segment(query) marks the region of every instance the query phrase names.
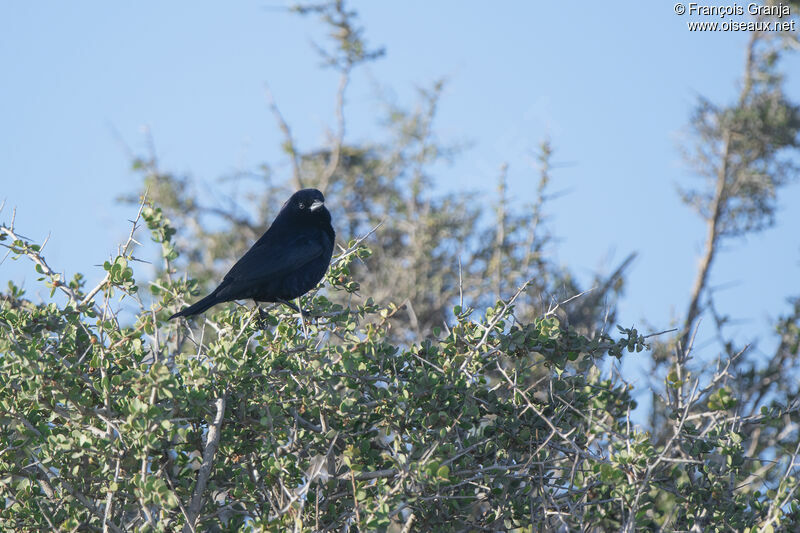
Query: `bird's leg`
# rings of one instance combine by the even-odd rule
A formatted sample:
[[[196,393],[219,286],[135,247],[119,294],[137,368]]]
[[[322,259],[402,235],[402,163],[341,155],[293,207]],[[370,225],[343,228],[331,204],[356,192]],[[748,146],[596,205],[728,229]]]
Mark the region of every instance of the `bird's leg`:
[[[289,307],[295,311],[299,313],[304,317],[315,316],[311,311],[302,309],[300,306],[300,296],[296,300],[297,304],[295,305],[294,303],[287,300],[280,299],[276,301]]]
[[[300,299],[298,296],[297,301],[297,305],[287,300],[282,299],[278,299],[277,301],[289,307],[300,314],[301,322],[304,332],[307,337],[307,330],[304,318],[305,318],[305,312],[301,309],[300,304]]]
[[[293,303],[287,300],[281,299],[277,299],[277,302],[281,303],[289,307],[295,311],[300,312],[302,315],[302,312],[298,306],[297,306]]]
[[[259,316],[259,328],[263,330],[267,330],[267,316],[263,308],[259,305],[258,301],[254,300],[255,305]]]

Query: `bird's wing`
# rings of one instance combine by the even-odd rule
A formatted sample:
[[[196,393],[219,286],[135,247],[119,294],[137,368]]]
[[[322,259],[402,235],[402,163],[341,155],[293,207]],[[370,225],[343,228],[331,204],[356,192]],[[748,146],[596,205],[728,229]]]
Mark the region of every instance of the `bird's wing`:
[[[319,240],[308,234],[300,234],[279,244],[272,242],[256,243],[230,270],[225,277],[225,281],[254,281],[266,278],[278,277],[298,269],[322,255],[324,249]]]

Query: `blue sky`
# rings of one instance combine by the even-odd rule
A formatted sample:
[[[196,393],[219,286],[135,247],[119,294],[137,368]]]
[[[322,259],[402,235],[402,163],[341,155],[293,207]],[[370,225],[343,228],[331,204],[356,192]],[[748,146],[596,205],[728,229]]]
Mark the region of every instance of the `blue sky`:
[[[554,257],[586,279],[596,270],[609,271],[630,252],[638,251],[619,316],[624,326],[647,321],[662,329],[685,311],[705,231],[699,219],[679,203],[674,187],[692,180],[678,151],[693,104],[699,94],[721,104],[736,98],[747,33],[691,33],[669,2],[566,3],[518,2],[360,2],[350,4],[359,11],[370,44],[386,46],[388,56],[356,74],[348,98],[348,139],[365,140],[378,133],[379,90],[404,104],[412,104],[416,88],[443,77],[448,79],[437,124],[440,140],[470,143],[470,148],[440,174],[438,188],[464,187],[494,195],[498,167],[508,161],[510,192],[522,202],[532,198],[536,177],[530,156],[544,136],[550,137],[556,150],[553,188],[564,193],[550,204],[550,229],[561,238]],[[137,189],[137,178],[117,136],[139,153],[145,151],[144,127],[153,134],[162,167],[208,183],[223,175],[269,162],[285,177],[290,171],[278,148],[282,139],[265,103],[264,86],[268,83],[302,147],[319,145],[332,121],[335,76],[320,69],[310,41],[324,41],[324,30],[314,19],[289,16],[268,2],[44,2],[0,3],[0,60],[4,80],[0,87],[0,199],[7,199],[0,221],[9,222],[11,207],[17,207],[17,229],[37,242],[51,235],[46,254],[51,265],[69,276],[80,270],[93,282],[102,276],[100,265],[126,236],[133,209],[115,203],[116,196]],[[786,310],[785,297],[800,294],[799,186],[794,185],[781,192],[777,227],[756,236],[727,244],[712,273],[712,285],[728,287],[718,293],[719,307],[741,321],[737,340],[769,335],[770,321]],[[0,267],[0,283],[22,281],[30,293],[46,295],[30,266],[7,260]],[[784,61],[788,94],[800,102],[800,58],[797,53]],[[709,325],[699,333],[701,342],[713,335]]]

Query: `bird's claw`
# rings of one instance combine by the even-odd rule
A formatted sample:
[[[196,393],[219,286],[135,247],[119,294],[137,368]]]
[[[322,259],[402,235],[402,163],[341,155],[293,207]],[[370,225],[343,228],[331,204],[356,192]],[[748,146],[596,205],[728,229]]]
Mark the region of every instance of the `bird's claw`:
[[[259,317],[258,318],[258,325],[259,329],[264,330],[268,329],[268,316],[262,307],[256,305],[258,312]]]

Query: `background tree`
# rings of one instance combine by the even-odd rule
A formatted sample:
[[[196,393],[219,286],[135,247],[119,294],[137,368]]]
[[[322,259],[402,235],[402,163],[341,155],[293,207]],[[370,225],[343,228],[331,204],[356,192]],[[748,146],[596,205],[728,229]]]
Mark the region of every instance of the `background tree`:
[[[434,193],[436,166],[458,155],[458,146],[444,146],[436,137],[434,123],[444,81],[438,81],[431,88],[419,90],[419,102],[410,110],[386,103],[386,139],[381,142],[349,143],[346,138],[345,102],[352,70],[383,55],[383,49],[369,47],[355,15],[340,1],[294,8],[301,15],[317,15],[329,27],[329,46],[317,46],[324,67],[336,70],[339,76],[335,100],[335,130],[328,133],[329,144],[304,151],[293,140],[291,129],[270,95],[271,108],[284,137],[283,148],[291,164],[291,178],[274,183],[272,165],[264,164],[260,176],[247,175],[224,179],[218,196],[228,199],[223,206],[205,206],[189,179],[160,170],[154,151],[134,160],[134,167],[144,172],[143,189],[157,201],[177,229],[176,248],[182,258],[181,267],[204,284],[216,281],[262,232],[285,197],[298,187],[318,187],[328,197],[339,238],[347,241],[368,233],[380,224],[380,229],[370,235],[371,259],[354,267],[362,293],[383,304],[392,301],[403,306],[394,334],[411,339],[443,325],[453,305],[465,299],[476,308],[487,307],[528,281],[532,283],[522,302],[528,319],[542,314],[558,296],[562,299],[584,290],[566,269],[549,261],[544,252],[554,243],[544,223],[553,148],[548,140],[539,147],[540,174],[537,200],[516,210],[509,203],[503,173],[498,176],[499,194],[492,217],[469,191]],[[614,303],[622,287],[622,274],[631,257],[608,279],[596,278],[591,296],[567,306],[573,319],[593,332],[598,316],[614,321]],[[137,204],[141,191],[126,198],[130,204]],[[254,187],[241,183],[254,178]]]
[[[704,219],[707,228],[703,250],[684,320],[674,341],[658,341],[654,347],[653,374],[665,380],[662,394],[655,394],[650,424],[658,443],[666,444],[685,431],[701,444],[688,449],[675,448],[675,460],[699,462],[686,473],[694,486],[734,503],[738,492],[758,491],[752,484],[762,482],[770,488],[769,518],[775,522],[795,495],[794,466],[800,446],[796,378],[798,371],[797,326],[800,320],[796,298],[792,298],[793,311],[777,321],[775,328],[779,340],[772,354],[759,353],[755,339],[743,346],[734,342],[725,329],[731,318],[720,314],[714,304],[714,293],[710,285],[712,267],[724,243],[764,230],[774,223],[779,190],[798,176],[797,156],[800,145],[800,108],[784,92],[779,58],[798,45],[796,33],[769,33],[757,31],[750,33],[738,100],[730,105],[717,105],[700,96],[690,122],[691,139],[684,156],[702,182],[701,187],[680,189],[681,199]],[[697,357],[692,345],[704,313],[717,331],[716,338],[720,353],[712,360]],[[735,448],[739,457],[725,468],[708,469],[706,462],[721,450]],[[710,507],[696,511],[702,528],[717,522],[716,510]],[[765,16],[758,18],[761,22],[775,20]],[[800,6],[792,4],[794,14]]]
[[[513,208],[504,164],[498,174],[498,196],[489,211],[468,192],[434,192],[437,165],[459,151],[438,141],[434,125],[442,84],[420,91],[418,105],[409,110],[387,105],[386,139],[356,144],[347,138],[345,104],[352,70],[384,53],[369,46],[355,14],[341,1],[297,7],[298,14],[318,16],[330,31],[330,44],[318,47],[325,66],[338,72],[334,127],[325,146],[301,150],[276,103],[271,103],[291,166],[285,181],[266,163],[258,175],[238,175],[221,182],[222,205],[208,205],[191,180],[161,169],[154,150],[132,162],[143,174],[143,191],[126,199],[136,212],[128,240],[104,266],[107,276],[91,289],[80,275],[67,281],[49,266],[38,245],[21,236],[13,221],[0,227],[0,240],[14,257],[27,257],[51,291],[51,300],[34,304],[12,283],[0,301],[0,495],[0,528],[7,530],[303,531],[642,530],[797,530],[797,391],[795,366],[800,338],[800,305],[778,322],[779,347],[766,364],[725,338],[725,318],[714,311],[709,271],[722,240],[766,227],[774,215],[776,190],[792,176],[799,124],[797,108],[782,91],[778,59],[795,36],[752,34],[740,101],[727,109],[702,100],[692,122],[696,168],[707,184],[684,195],[709,223],[709,239],[688,313],[676,338],[645,336],[633,328],[616,327],[614,306],[632,255],[585,293],[568,270],[548,259],[554,241],[545,224],[554,150],[549,140],[538,146],[537,196],[531,206]],[[216,280],[262,231],[290,190],[310,185],[326,191],[341,243],[324,285],[303,300],[320,317],[305,324],[281,305],[269,309],[270,323],[261,330],[252,309],[221,305],[186,324],[165,319]],[[631,424],[635,388],[619,375],[617,359],[649,348],[664,386],[654,385],[653,415],[645,429]],[[703,311],[715,318],[723,348],[716,362],[692,360],[691,336]],[[154,273],[137,265],[149,252],[136,246],[147,226],[159,259]]]

